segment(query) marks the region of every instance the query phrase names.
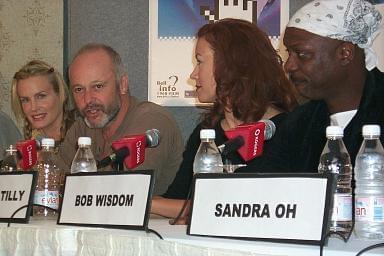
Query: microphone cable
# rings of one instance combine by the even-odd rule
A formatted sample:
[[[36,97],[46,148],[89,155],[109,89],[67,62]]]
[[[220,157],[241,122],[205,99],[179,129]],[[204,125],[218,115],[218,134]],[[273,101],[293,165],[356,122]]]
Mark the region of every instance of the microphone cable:
[[[16,214],[21,210],[30,206],[30,205],[33,206],[43,207],[43,208],[51,210],[55,212],[56,213],[58,213],[58,210],[47,206],[33,203],[34,204],[27,204],[20,207],[14,211],[10,218],[11,219],[13,219]],[[146,231],[146,233],[152,233],[154,234],[162,240],[164,240],[164,238],[156,231],[152,229],[148,228],[144,231]],[[7,227],[10,227],[11,222],[10,220],[7,224]]]
[[[188,204],[188,202],[191,198],[192,186],[193,177],[191,183],[189,186],[188,192],[186,198],[182,207],[175,219],[169,221],[170,226],[171,225],[175,225],[180,219]],[[221,151],[220,153],[222,157],[223,162],[224,161],[226,165],[231,164],[231,162],[228,158],[228,154],[223,154]],[[223,169],[223,174],[224,172],[224,167]]]
[[[352,210],[351,208],[352,214],[352,222],[351,231],[346,234],[342,232],[338,231],[328,231],[325,235],[323,239],[325,243],[325,241],[326,238],[332,236],[330,235],[335,235],[339,237],[346,243],[348,242],[351,236],[354,229],[355,223],[355,192],[354,194],[355,188],[355,184],[353,179],[352,182],[352,195],[351,193],[352,199]],[[324,255],[323,254],[324,244],[324,243],[320,244],[320,256]],[[334,178],[337,179],[337,177]],[[332,218],[331,215],[330,218]]]
[[[150,233],[152,233],[156,235],[159,239],[164,240],[164,238],[160,235],[161,234],[156,231],[156,230],[148,228],[144,231],[149,234]]]
[[[170,220],[169,224],[171,225],[175,225],[180,219],[188,204],[188,202],[191,198],[192,187],[192,183],[193,179],[192,178],[191,184],[189,186],[188,192],[186,198],[182,207],[177,216],[172,220]],[[227,155],[225,155],[221,154],[223,159],[226,164],[230,164],[231,162],[228,158],[227,160]],[[224,169],[223,172],[224,174]]]
[[[354,194],[355,188],[355,183],[353,179],[352,184],[353,184],[352,201],[352,225],[351,230],[347,235],[346,237],[342,232],[336,231],[328,231],[324,237],[324,240],[332,235],[334,235],[338,236],[346,243],[348,242],[351,236],[355,226],[355,192]],[[361,255],[368,251],[382,247],[384,247],[384,243],[378,243],[366,247],[359,251],[356,255],[356,256],[360,256]],[[323,242],[320,246],[320,256],[324,255],[323,254],[324,243]]]
[[[11,219],[13,219],[16,214],[21,210],[30,206],[34,206],[43,207],[43,208],[51,210],[55,212],[56,213],[60,212],[56,209],[43,205],[33,203],[31,204],[27,204],[20,207],[14,211],[10,218]],[[10,221],[7,223],[7,227],[11,227],[10,226],[11,221]]]
[[[384,247],[384,243],[377,243],[379,244],[375,244],[367,247],[363,249],[356,254],[356,256],[359,256],[366,252],[377,248]]]
[[[185,199],[182,207],[175,219],[169,221],[170,226],[171,225],[173,225],[177,224],[177,223],[180,219],[188,204],[189,199],[190,200],[192,188],[192,184],[190,184],[187,195],[186,199]]]

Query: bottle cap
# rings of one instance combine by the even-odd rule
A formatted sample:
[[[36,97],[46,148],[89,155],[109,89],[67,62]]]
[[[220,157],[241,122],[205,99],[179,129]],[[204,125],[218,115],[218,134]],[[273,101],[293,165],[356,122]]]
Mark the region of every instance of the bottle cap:
[[[380,136],[381,132],[380,127],[379,125],[364,125],[362,129],[362,132],[363,136]]]
[[[54,139],[50,138],[43,138],[41,142],[41,145],[44,146],[54,147],[55,146],[55,142]]]
[[[327,137],[332,136],[343,137],[343,131],[342,127],[338,126],[328,126],[326,129],[326,135]]]
[[[200,139],[215,139],[215,130],[213,129],[204,129],[200,130]]]
[[[79,137],[78,140],[78,145],[85,145],[90,146],[91,144],[91,138],[89,137]]]

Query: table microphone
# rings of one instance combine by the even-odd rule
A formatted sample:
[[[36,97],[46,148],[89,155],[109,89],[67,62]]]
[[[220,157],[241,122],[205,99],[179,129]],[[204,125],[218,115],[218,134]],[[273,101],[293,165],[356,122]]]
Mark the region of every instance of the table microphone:
[[[17,153],[20,167],[24,170],[28,170],[30,169],[36,164],[37,160],[37,150],[41,149],[41,144],[42,138],[39,137],[39,138],[20,141],[19,140],[16,144]]]
[[[272,138],[276,130],[276,127],[273,121],[265,119],[255,123],[241,125],[234,129],[229,130],[225,132],[225,133],[229,140],[223,144],[218,146],[219,149],[222,155],[225,156],[232,152],[237,151],[246,162],[262,154],[264,141]]]
[[[145,132],[145,135],[130,135],[113,142],[112,145],[113,153],[99,161],[97,161],[97,169],[103,168],[111,164],[115,164],[120,165],[123,161],[127,167],[131,169],[135,167],[144,161],[144,148],[152,148],[157,146],[160,142],[160,132],[156,129],[150,129]],[[138,157],[140,160],[133,159]]]

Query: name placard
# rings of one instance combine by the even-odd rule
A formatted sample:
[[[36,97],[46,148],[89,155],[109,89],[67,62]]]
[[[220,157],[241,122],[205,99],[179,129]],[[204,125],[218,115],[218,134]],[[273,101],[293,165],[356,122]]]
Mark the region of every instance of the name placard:
[[[57,224],[99,227],[134,229],[145,229],[148,224],[151,197],[153,188],[153,177],[154,173],[151,169],[147,171],[104,172],[71,174],[66,176],[64,194],[59,216]]]
[[[199,174],[194,177],[193,185],[192,210],[190,223],[187,233],[193,235],[265,240],[270,240],[278,242],[289,242],[309,244],[322,244],[327,230],[328,213],[331,200],[331,176],[319,174]]]
[[[15,172],[0,172],[0,222],[15,223],[27,223],[32,209],[33,193],[37,176],[36,172],[17,171]],[[14,217],[12,219],[11,216],[15,213]],[[19,209],[20,209],[16,214],[15,212]],[[21,207],[25,206],[25,208]]]

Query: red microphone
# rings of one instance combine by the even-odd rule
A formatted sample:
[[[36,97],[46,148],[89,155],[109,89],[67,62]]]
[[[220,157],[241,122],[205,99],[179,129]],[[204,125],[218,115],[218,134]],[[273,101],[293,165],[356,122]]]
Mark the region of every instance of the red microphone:
[[[225,134],[229,140],[223,144],[218,147],[222,154],[226,155],[231,152],[237,150],[240,155],[244,161],[249,161],[263,154],[263,147],[264,141],[270,139],[274,135],[276,128],[274,123],[270,120],[262,120],[262,121],[254,123],[240,125],[237,128],[225,131]]]
[[[20,158],[19,166],[24,170],[32,169],[31,168],[36,164],[37,160],[37,148],[38,140],[33,139],[29,139],[29,140],[20,141],[16,143],[16,147],[18,151],[18,154]]]
[[[160,138],[159,131],[156,129],[152,129],[147,131],[142,135],[130,135],[122,138],[116,141],[112,142],[112,148],[115,153],[111,155],[100,161],[99,168],[106,166],[104,163],[110,163],[115,161],[124,159],[124,164],[128,169],[132,169],[143,163],[145,158],[145,148],[150,147],[155,147],[159,144]]]
[[[128,153],[127,158],[126,156],[124,160],[124,164],[128,169],[132,169],[144,162],[145,156],[145,135],[136,135],[128,137],[124,137],[112,143],[112,147],[114,151],[118,151],[119,149],[124,148],[124,147],[128,149]]]

